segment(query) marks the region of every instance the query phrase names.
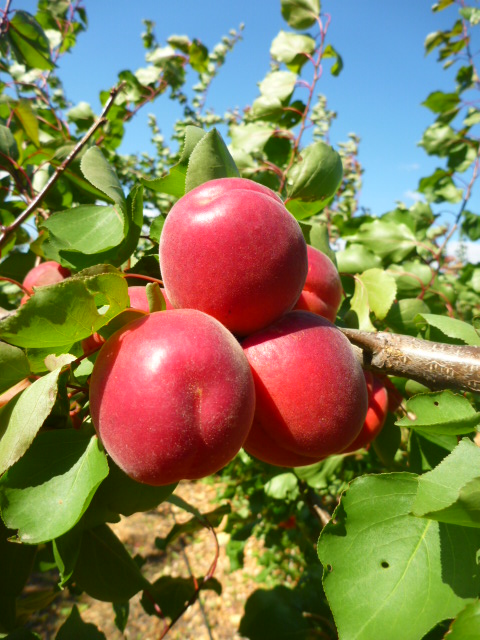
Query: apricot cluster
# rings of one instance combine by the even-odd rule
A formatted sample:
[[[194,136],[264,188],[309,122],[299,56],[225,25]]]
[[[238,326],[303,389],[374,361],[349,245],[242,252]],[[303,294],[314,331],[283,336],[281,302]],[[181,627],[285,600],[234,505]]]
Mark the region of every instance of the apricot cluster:
[[[342,286],[335,266],[324,254],[306,245],[300,227],[278,196],[269,189],[245,178],[223,178],[205,183],[186,194],[170,209],[160,238],[160,266],[169,310],[151,313],[126,325],[104,343],[95,362],[90,385],[90,406],[93,423],[109,455],[128,475],[141,482],[158,485],[206,476],[221,469],[244,447],[247,452],[265,462],[282,466],[308,465],[356,444],[364,426],[369,401],[364,374],[346,337],[333,325],[342,297]],[[142,307],[144,292],[129,290],[132,306]]]

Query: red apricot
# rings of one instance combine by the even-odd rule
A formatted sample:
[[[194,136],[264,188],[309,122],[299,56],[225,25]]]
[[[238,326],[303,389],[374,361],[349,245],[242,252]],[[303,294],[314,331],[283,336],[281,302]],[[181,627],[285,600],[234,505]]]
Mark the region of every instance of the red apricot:
[[[39,264],[28,272],[23,282],[23,286],[31,293],[33,293],[33,289],[43,286],[60,282],[71,275],[71,273],[67,268],[63,267],[58,263],[54,261],[47,261]]]
[[[367,385],[368,397],[368,408],[364,424],[358,436],[342,453],[347,453],[355,451],[366,446],[376,438],[384,426],[388,411],[389,400],[387,390],[382,381],[370,372],[364,372]]]
[[[263,461],[281,466],[299,466],[313,463],[329,455],[342,451],[358,436],[365,419],[368,401],[365,378],[348,339],[328,320],[311,312],[291,311],[268,327],[246,338],[242,344],[253,373],[256,392],[256,408],[252,428],[244,446],[245,450]]]
[[[308,261],[308,271],[306,280],[301,294],[294,308],[313,312],[334,322],[342,299],[343,291],[341,280],[337,270],[334,264],[328,256],[314,247],[307,245]]]
[[[90,406],[93,423],[106,450],[121,469],[135,480],[153,485],[169,484],[184,479],[201,478],[219,470],[235,456],[245,441],[253,418],[255,394],[251,371],[241,347],[232,334],[215,319],[197,310],[186,309],[151,313],[126,325],[109,338],[98,354],[91,377],[90,392]]]
[[[223,178],[207,182],[189,192],[173,206],[165,221],[160,240],[160,266],[167,296],[175,308],[195,308],[212,315],[237,335],[247,335],[268,325],[293,307],[302,290],[308,269],[306,244],[298,223],[286,209],[281,200],[273,191],[250,180],[239,178]]]

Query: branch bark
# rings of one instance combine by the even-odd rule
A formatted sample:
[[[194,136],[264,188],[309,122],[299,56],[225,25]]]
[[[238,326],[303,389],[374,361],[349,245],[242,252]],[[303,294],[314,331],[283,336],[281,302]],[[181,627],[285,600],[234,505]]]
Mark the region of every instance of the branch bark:
[[[455,389],[480,393],[480,347],[452,345],[424,340],[405,335],[393,334],[385,332],[372,333],[354,329],[340,328],[342,332],[358,350],[356,352],[364,368],[376,373],[400,376],[412,379],[432,389]]]

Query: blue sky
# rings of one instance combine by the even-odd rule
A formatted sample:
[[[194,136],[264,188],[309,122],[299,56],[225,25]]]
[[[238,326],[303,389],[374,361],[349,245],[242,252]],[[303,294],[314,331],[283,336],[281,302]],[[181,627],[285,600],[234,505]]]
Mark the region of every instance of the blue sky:
[[[380,0],[323,0],[322,11],[331,15],[331,21],[327,39],[343,57],[344,69],[337,79],[325,72],[317,89],[327,96],[329,108],[338,114],[331,131],[330,142],[334,147],[353,131],[361,137],[360,160],[365,169],[361,203],[375,214],[380,214],[394,207],[398,199],[413,204],[412,196],[420,178],[432,172],[439,161],[428,156],[417,144],[425,128],[433,122],[433,114],[420,104],[432,90],[454,90],[454,70],[445,71],[436,60],[436,52],[425,57],[423,44],[427,33],[451,27],[457,16],[458,6],[433,14],[430,0],[405,0],[399,3]],[[280,14],[280,0],[245,0],[241,3],[217,0],[84,0],[89,22],[88,32],[81,34],[74,51],[61,59],[58,70],[72,103],[87,101],[99,112],[98,93],[115,85],[118,71],[145,66],[144,53],[140,35],[143,30],[142,17],[154,20],[157,40],[163,44],[171,34],[194,36],[211,48],[231,29],[244,22],[243,40],[237,45],[208,93],[207,106],[222,114],[229,107],[245,107],[258,96],[258,83],[269,70],[269,51],[271,42],[281,29],[290,30]],[[148,149],[149,132],[146,124],[148,112],[154,112],[167,140],[177,113],[168,97],[163,97],[129,123],[122,151],[133,152]],[[11,8],[35,12],[35,0],[13,0]],[[479,211],[480,190],[477,186],[470,209]]]

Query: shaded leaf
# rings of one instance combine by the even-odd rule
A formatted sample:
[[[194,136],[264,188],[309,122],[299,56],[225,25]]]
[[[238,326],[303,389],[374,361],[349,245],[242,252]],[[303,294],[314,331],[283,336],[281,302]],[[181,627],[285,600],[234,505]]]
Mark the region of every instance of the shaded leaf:
[[[427,324],[437,328],[446,336],[463,342],[468,345],[476,346],[480,346],[480,336],[473,326],[460,320],[446,316],[425,313],[421,313],[418,317],[423,319]]]
[[[29,376],[30,372],[30,367],[27,358],[22,350],[6,343],[0,342],[0,393],[6,391],[25,378]]]
[[[101,601],[122,603],[127,601],[142,589],[149,588],[149,582],[145,579],[137,565],[122,543],[109,527],[105,524],[83,532],[79,555],[73,574],[73,580],[92,597]]]
[[[61,536],[76,524],[88,506],[96,489],[108,472],[108,466],[105,455],[99,445],[98,438],[84,431],[65,429],[40,433],[25,454],[0,480],[0,505],[3,519],[9,528],[18,529],[18,536],[21,541],[31,544],[48,541]]]
[[[10,42],[18,61],[31,69],[52,70],[55,66],[51,60],[49,41],[41,27],[32,15],[24,11],[17,10],[9,25],[8,33]]]
[[[84,623],[76,605],[74,605],[67,619],[59,629],[55,638],[55,640],[106,640],[106,636],[92,623]]]
[[[52,410],[57,397],[57,384],[61,370],[60,368],[37,380],[9,402],[0,412],[0,474],[7,470],[24,455],[31,445],[39,430]]]

